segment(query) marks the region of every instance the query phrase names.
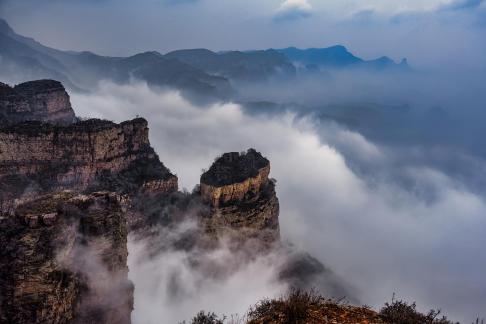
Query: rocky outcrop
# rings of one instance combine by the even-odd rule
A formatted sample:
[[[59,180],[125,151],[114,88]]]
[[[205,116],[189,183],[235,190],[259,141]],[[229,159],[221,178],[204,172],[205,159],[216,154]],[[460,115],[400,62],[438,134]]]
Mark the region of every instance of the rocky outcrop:
[[[60,82],[51,80],[40,80],[36,81],[32,81],[20,84],[12,88],[6,84],[0,83],[0,124],[13,124],[25,121],[40,121],[66,125],[72,123],[76,120],[74,112],[71,105],[69,96]]]
[[[202,175],[200,187],[203,201],[207,202],[216,207],[234,202],[242,201],[247,197],[257,195],[267,182],[270,171],[270,166],[269,161],[253,150],[249,150],[246,154],[241,154],[237,152],[223,154],[220,158],[216,160],[209,170]]]
[[[66,92],[61,84],[54,81],[42,80],[22,84],[13,88],[0,83],[0,245],[0,323],[129,323],[133,302],[133,285],[127,280],[127,240],[129,209],[133,197],[143,200],[143,195],[158,196],[177,191],[179,181],[160,161],[149,142],[147,121],[140,118],[118,124],[103,120],[76,121]]]
[[[250,239],[255,239],[266,244],[271,244],[279,240],[279,224],[278,220],[279,210],[279,203],[275,191],[275,182],[268,178],[270,171],[270,162],[252,148],[244,153],[226,153],[216,160],[209,170],[201,176],[200,192],[202,201],[212,207],[209,215],[203,218],[202,223],[207,234],[214,238],[221,238],[228,235],[233,239],[246,241]]]
[[[68,96],[60,83],[49,81],[35,81],[12,87],[0,84],[0,105],[3,121],[0,127],[0,243],[3,249],[0,253],[0,323],[129,323],[133,302],[133,285],[127,280],[127,237],[134,198],[143,201],[145,196],[160,197],[178,190],[178,179],[161,162],[149,142],[147,120],[140,118],[118,124],[109,121],[94,119],[75,122]],[[147,222],[143,216],[140,222],[144,226]]]
[[[15,208],[15,200],[21,197],[26,198],[42,193],[53,192],[66,189],[80,191],[107,190],[133,194],[139,189],[169,192],[177,191],[177,179],[161,162],[149,143],[147,121],[141,118],[119,124],[102,120],[90,120],[79,122],[69,126],[63,126],[33,122],[22,123],[0,129],[0,184],[2,211],[7,211]]]
[[[127,237],[126,216],[120,205],[118,195],[105,192],[88,195],[79,195],[68,191],[57,194],[45,196],[18,207],[14,215],[1,215],[0,220],[0,243],[2,247],[0,251],[0,323],[130,323],[130,314],[133,307],[133,286],[128,279],[127,256]]]

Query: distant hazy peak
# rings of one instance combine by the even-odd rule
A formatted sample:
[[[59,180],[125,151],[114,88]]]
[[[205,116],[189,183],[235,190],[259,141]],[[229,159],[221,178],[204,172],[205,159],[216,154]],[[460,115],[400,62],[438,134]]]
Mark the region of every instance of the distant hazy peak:
[[[321,47],[301,48],[300,48],[293,46],[281,49],[271,49],[279,52],[288,50],[291,51],[326,51],[345,52],[349,52],[347,48],[345,46],[338,44],[339,45],[335,45],[326,47],[319,48]]]
[[[168,53],[165,55],[182,54],[216,54],[216,53],[208,49],[202,48],[197,48],[193,49],[185,49],[175,50]]]
[[[318,50],[325,50],[339,52],[344,52],[349,53],[348,49],[345,46],[341,45],[338,44],[338,45],[331,46],[323,48],[315,48]]]
[[[6,20],[0,18],[0,33],[5,34],[14,34],[14,31],[7,22]]]
[[[393,60],[386,56],[383,56],[379,58],[371,61],[369,62],[375,62],[381,64],[394,64],[395,62]]]
[[[131,57],[135,56],[139,56],[137,55],[144,56],[149,56],[162,57],[163,55],[157,51],[147,51],[145,52],[136,54]]]

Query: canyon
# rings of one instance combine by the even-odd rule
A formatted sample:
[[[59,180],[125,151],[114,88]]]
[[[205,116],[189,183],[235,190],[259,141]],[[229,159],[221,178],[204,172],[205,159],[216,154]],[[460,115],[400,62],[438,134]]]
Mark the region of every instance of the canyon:
[[[148,123],[143,117],[117,124],[110,121],[97,119],[81,120],[74,115],[67,93],[59,82],[48,80],[39,80],[12,87],[2,84],[0,88],[0,108],[3,118],[0,134],[0,242],[4,248],[0,253],[0,323],[131,323],[130,316],[133,306],[133,284],[128,280],[127,253],[127,235],[136,229],[141,236],[148,235],[159,223],[153,223],[139,206],[145,206],[150,198],[159,210],[170,210],[172,200],[179,195],[177,177],[166,168],[150,144]],[[200,227],[201,240],[217,241],[228,236],[240,242],[251,240],[268,247],[279,242],[278,207],[274,181],[269,178],[270,162],[254,149],[242,153],[227,153],[222,155],[201,178],[200,187],[188,199],[198,202],[201,212],[194,215]]]

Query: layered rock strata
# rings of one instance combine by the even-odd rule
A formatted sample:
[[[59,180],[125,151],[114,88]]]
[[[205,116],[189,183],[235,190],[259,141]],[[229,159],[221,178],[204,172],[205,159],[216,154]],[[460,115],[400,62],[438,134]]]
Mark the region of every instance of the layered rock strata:
[[[66,125],[73,123],[76,119],[75,114],[71,106],[70,98],[64,87],[60,82],[51,80],[40,80],[23,83],[13,87],[0,83],[0,124],[12,124],[25,121],[40,121]]]
[[[68,96],[60,83],[48,81],[27,82],[14,88],[0,84],[0,113],[2,120],[0,128],[0,243],[4,249],[0,253],[0,323],[129,323],[133,302],[133,285],[127,280],[127,233],[129,229],[133,197],[143,201],[145,196],[163,196],[178,190],[178,179],[160,161],[149,142],[147,121],[140,118],[118,124],[109,121],[93,119],[75,122]],[[143,217],[139,222],[146,224]]]
[[[226,236],[240,240],[246,241],[250,239],[254,239],[265,244],[271,244],[279,241],[279,224],[278,220],[279,210],[279,203],[276,194],[274,181],[268,178],[270,171],[270,162],[252,148],[244,153],[226,153],[216,160],[209,170],[201,176],[200,192],[202,201],[212,207],[209,215],[203,218],[202,222],[206,233],[215,238],[221,238]]]
[[[127,256],[127,237],[126,216],[120,205],[118,195],[106,192],[80,195],[68,191],[57,194],[45,196],[18,207],[14,215],[4,215],[0,217],[0,243],[2,247],[0,254],[0,323],[130,323],[130,314],[133,307],[133,286],[128,279]]]
[[[15,207],[15,199],[32,197],[40,193],[53,192],[66,189],[80,191],[108,190],[124,193],[133,193],[142,187],[145,191],[168,192],[177,191],[177,178],[161,162],[149,143],[147,121],[141,118],[118,124],[103,120],[92,120],[82,121],[69,126],[61,126],[36,122],[28,122],[6,127],[0,129],[0,169],[1,209],[5,212]]]

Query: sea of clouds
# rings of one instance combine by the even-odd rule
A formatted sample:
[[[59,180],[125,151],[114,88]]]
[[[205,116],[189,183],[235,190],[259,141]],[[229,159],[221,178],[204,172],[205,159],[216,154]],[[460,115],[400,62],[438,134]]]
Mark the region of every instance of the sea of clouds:
[[[271,161],[271,177],[277,179],[277,192],[281,206],[280,221],[283,240],[291,243],[298,249],[309,252],[355,288],[360,302],[378,308],[395,293],[399,298],[417,302],[419,309],[440,308],[454,320],[471,321],[483,311],[486,298],[486,281],[484,275],[486,256],[483,252],[486,241],[486,203],[483,195],[471,189],[466,180],[426,163],[417,163],[417,157],[424,150],[397,146],[392,148],[374,143],[358,133],[330,121],[324,122],[289,112],[278,114],[249,114],[236,103],[220,103],[200,107],[186,100],[178,92],[151,89],[145,84],[117,85],[105,82],[92,94],[72,94],[73,105],[78,115],[122,121],[141,115],[149,121],[151,142],[164,164],[178,175],[181,188],[192,189],[199,181],[201,169],[209,167],[214,158],[224,152],[239,151],[254,147]],[[144,256],[144,242],[132,241],[129,250],[130,277],[135,283],[135,307],[133,318],[135,323],[158,323],[162,317],[169,323],[186,320],[201,309],[227,314],[242,314],[261,298],[278,296],[288,288],[275,280],[278,257],[256,258],[220,280],[201,278],[201,273],[186,265],[190,257],[184,252],[170,250],[150,258]],[[220,249],[207,257],[231,262],[226,249]],[[375,167],[359,172],[355,165],[365,164],[371,160]],[[170,290],[175,279],[178,283],[179,295]],[[485,168],[480,158],[474,162]]]

